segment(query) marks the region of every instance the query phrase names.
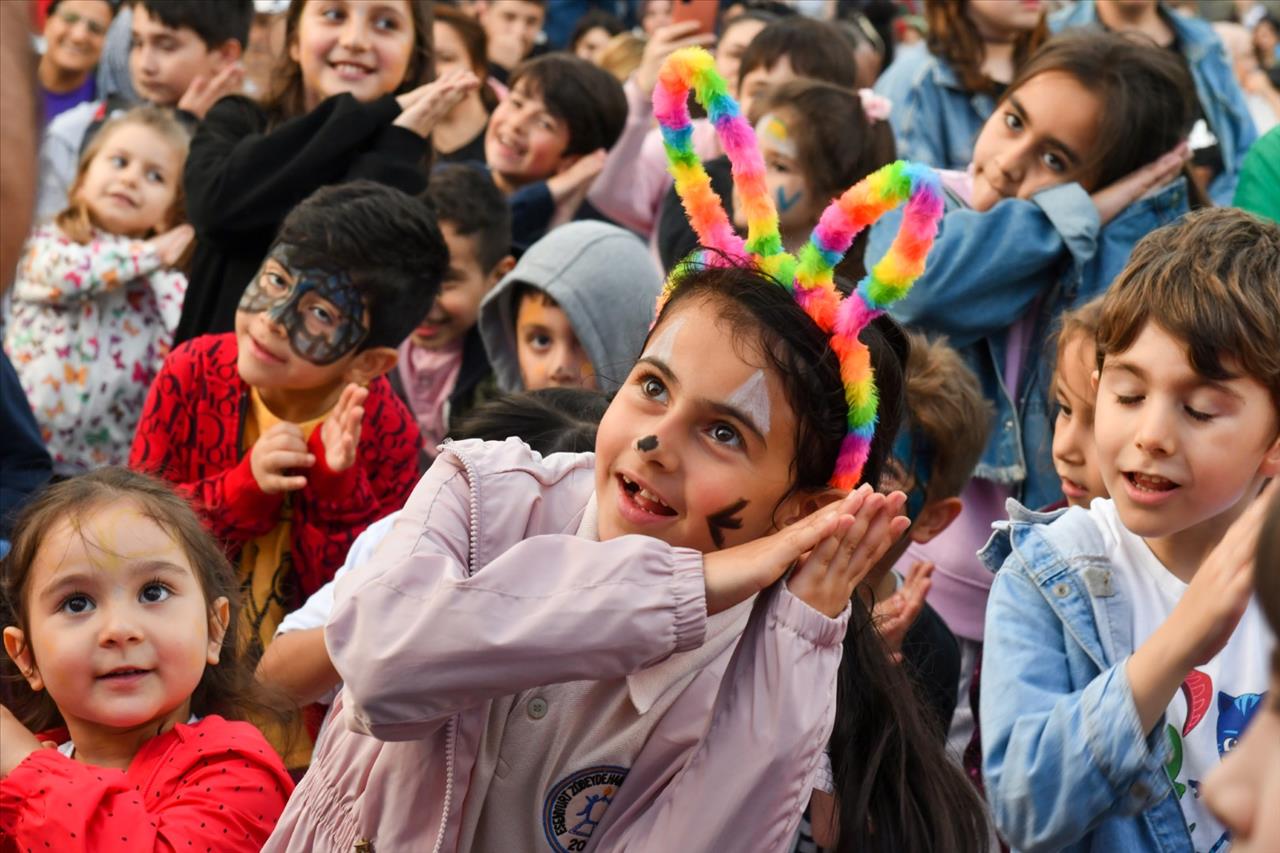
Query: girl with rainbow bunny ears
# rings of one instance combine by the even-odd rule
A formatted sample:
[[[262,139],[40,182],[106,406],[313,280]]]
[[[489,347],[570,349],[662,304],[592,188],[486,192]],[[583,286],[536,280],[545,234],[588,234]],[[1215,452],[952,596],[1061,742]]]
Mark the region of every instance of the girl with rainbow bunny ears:
[[[799,257],[782,254],[753,136],[703,51],[675,53],[665,68],[658,98],[676,173],[708,250],[674,271],[645,349],[603,418],[593,454],[538,455],[518,440],[447,444],[368,563],[339,582],[325,642],[344,684],[306,775],[265,850],[345,851],[364,842],[376,849],[556,851],[681,849],[788,850],[821,769],[835,717],[843,641],[874,648],[886,666],[857,673],[887,728],[915,701],[891,670],[851,592],[905,526],[902,495],[873,492],[901,409],[901,366],[876,316],[920,274],[941,206],[938,184],[929,170],[897,164],[845,194]],[[680,149],[690,87],[696,89],[736,162],[753,217],[747,242],[734,237],[697,161]],[[904,201],[909,224],[854,297],[841,301],[830,272],[858,229]],[[831,761],[837,772],[857,773],[853,751]],[[889,842],[897,828],[876,816],[876,834]],[[849,801],[868,827],[871,811]]]

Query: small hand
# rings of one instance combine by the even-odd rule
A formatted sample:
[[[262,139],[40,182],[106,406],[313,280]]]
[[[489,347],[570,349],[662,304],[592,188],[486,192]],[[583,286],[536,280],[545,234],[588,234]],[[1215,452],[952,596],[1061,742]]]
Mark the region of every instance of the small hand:
[[[806,517],[774,533],[751,542],[704,555],[704,577],[708,614],[713,615],[745,600],[776,581],[799,559],[834,534],[841,514],[849,515],[857,512],[872,492],[870,486],[863,486],[839,501],[829,504]]]
[[[195,236],[194,228],[188,224],[183,224],[155,237],[151,238],[147,243],[158,253],[164,266],[173,266],[177,264]]]
[[[1181,650],[1180,658],[1187,669],[1205,665],[1222,650],[1234,632],[1247,607],[1253,592],[1253,575],[1257,542],[1270,500],[1277,492],[1273,480],[1226,532],[1198,569],[1178,603],[1168,618],[1168,635],[1179,639]]]
[[[190,113],[202,120],[215,103],[224,97],[241,91],[244,78],[244,69],[241,63],[235,62],[227,65],[211,77],[204,75],[200,75],[193,79],[177,104],[177,108]]]
[[[407,129],[425,138],[429,136],[436,123],[447,114],[471,92],[479,87],[479,80],[470,70],[453,69],[432,82],[397,97],[401,112],[392,123]]]
[[[646,44],[640,64],[635,73],[635,81],[646,96],[651,96],[657,84],[661,67],[666,58],[679,49],[691,46],[711,47],[715,40],[714,35],[700,31],[700,24],[695,21],[684,21],[666,25],[656,29]],[[738,81],[728,81],[731,87]]]
[[[905,495],[899,491],[886,496],[876,493],[869,495],[854,515],[841,512],[835,531],[820,542],[789,577],[787,583],[792,593],[814,609],[832,618],[839,616],[849,602],[855,588],[894,542],[904,533],[911,521],[900,513],[905,503]]]
[[[0,779],[8,776],[26,757],[44,746],[17,718],[6,706],[0,704]]]
[[[303,489],[308,481],[305,476],[288,472],[311,467],[315,462],[315,457],[309,451],[301,429],[295,423],[283,422],[268,429],[252,446],[250,458],[251,472],[263,492],[272,494]]]
[[[1129,205],[1140,198],[1152,189],[1171,181],[1191,158],[1190,146],[1184,141],[1170,151],[1148,164],[1117,180],[1108,186],[1094,192],[1091,196],[1103,225],[1107,224]]]
[[[547,180],[547,186],[556,204],[576,193],[585,196],[592,183],[602,170],[606,161],[607,153],[605,149],[599,149],[584,155],[563,171]]]
[[[367,388],[351,383],[345,387],[334,409],[321,426],[321,439],[325,449],[325,465],[335,473],[344,471],[355,464],[364,411],[363,405],[369,393]]]
[[[934,563],[921,561],[915,564],[912,572],[901,587],[891,596],[875,603],[873,610],[873,620],[894,662],[901,663],[903,640],[924,607],[926,597],[931,586],[931,576],[934,570]]]

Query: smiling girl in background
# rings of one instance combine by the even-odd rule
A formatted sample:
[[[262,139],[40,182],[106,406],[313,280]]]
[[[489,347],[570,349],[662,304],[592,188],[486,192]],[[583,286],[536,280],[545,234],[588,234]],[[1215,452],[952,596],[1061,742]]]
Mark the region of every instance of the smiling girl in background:
[[[240,720],[247,709],[259,706],[250,674],[227,627],[237,620],[237,582],[223,553],[185,501],[162,483],[113,466],[52,486],[22,513],[0,580],[5,657],[0,671],[16,685],[14,711],[0,705],[0,837],[22,849],[130,851],[205,849],[257,851],[273,827],[293,787],[278,756],[255,727]]]
[[[103,465],[125,463],[146,392],[169,349],[182,307],[187,278],[173,268],[188,246],[194,231],[183,223],[181,173],[190,137],[168,110],[142,106],[106,124],[83,154],[66,209],[52,222],[38,227],[30,238],[16,278],[4,334],[4,348],[14,365],[59,474],[70,475]]]
[[[286,52],[274,77],[281,85],[265,107],[240,96],[225,97],[210,110],[195,136],[185,175],[191,219],[200,237],[191,272],[191,286],[176,337],[179,342],[200,334],[231,331],[237,304],[247,282],[255,275],[286,213],[322,186],[364,178],[417,195],[427,186],[428,139],[434,124],[479,83],[470,71],[454,70],[432,83],[431,14],[428,0],[293,0],[286,14]]]

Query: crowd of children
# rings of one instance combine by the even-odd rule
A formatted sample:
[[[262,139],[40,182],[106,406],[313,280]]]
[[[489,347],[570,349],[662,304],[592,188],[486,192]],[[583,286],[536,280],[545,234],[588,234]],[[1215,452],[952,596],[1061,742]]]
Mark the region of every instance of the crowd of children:
[[[1237,2],[1232,58],[1209,23],[1165,0],[930,0],[878,3],[555,0],[37,0],[0,6],[2,312],[0,374],[0,849],[302,851],[1111,851],[1275,853],[1280,840],[1280,330],[1279,129],[1258,136],[1235,72],[1272,19]],[[271,56],[271,74],[249,80],[248,56]],[[33,15],[43,30],[38,63],[25,36]]]

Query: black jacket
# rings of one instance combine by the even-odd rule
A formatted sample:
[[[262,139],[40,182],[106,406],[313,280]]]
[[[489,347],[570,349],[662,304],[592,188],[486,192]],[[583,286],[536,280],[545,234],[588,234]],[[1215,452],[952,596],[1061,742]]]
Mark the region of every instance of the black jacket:
[[[325,100],[310,112],[268,130],[269,117],[261,106],[237,95],[220,100],[209,112],[192,140],[184,174],[188,218],[197,231],[197,241],[182,316],[175,335],[175,345],[200,334],[232,331],[236,306],[247,283],[258,269],[282,221],[292,208],[320,187],[357,179],[369,179],[417,195],[427,187],[427,142],[413,132],[391,124],[401,110],[393,94],[365,104],[344,93]]]

